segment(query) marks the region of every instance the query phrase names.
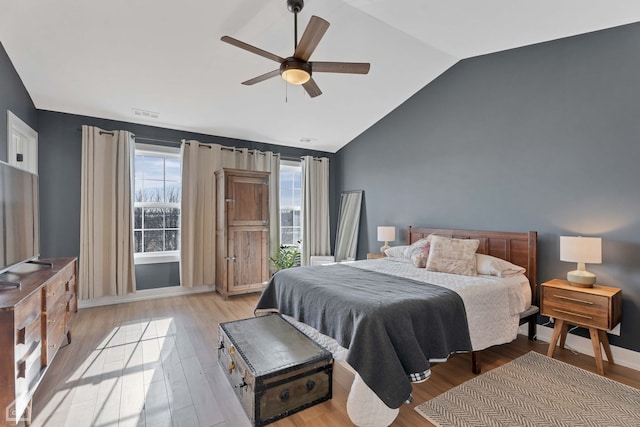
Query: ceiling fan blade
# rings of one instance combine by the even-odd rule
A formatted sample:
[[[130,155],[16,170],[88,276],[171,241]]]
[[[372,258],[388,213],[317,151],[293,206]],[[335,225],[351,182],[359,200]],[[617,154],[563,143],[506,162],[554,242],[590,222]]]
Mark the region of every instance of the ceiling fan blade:
[[[285,59],[279,56],[256,47],[248,44],[241,41],[228,36],[221,37],[221,41],[228,43],[232,45],[248,51],[279,63],[283,62]]]
[[[322,92],[313,79],[309,79],[307,82],[302,85],[305,90],[310,97],[313,98],[318,96],[322,94]]]
[[[370,63],[359,63],[337,62],[311,62],[312,72],[348,73],[355,74],[367,74],[370,69]]]
[[[312,16],[294,52],[293,56],[307,62],[311,55],[319,43],[321,39],[327,30],[330,24],[325,20],[316,16]]]
[[[263,81],[276,76],[280,75],[280,71],[281,70],[278,69],[274,70],[264,74],[243,82],[241,83],[244,85],[252,85]]]

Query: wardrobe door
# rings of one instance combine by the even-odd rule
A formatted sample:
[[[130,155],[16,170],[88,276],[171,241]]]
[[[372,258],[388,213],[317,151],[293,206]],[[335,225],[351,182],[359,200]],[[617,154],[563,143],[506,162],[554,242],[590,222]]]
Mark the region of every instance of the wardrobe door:
[[[268,177],[246,175],[248,176],[229,174],[227,178],[227,227],[240,226],[268,226],[269,220],[269,201],[268,197],[269,187]]]

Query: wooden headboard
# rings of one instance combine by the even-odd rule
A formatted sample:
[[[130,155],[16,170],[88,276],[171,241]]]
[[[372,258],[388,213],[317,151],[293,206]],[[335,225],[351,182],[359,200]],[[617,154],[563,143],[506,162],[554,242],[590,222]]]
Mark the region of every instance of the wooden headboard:
[[[526,275],[530,282],[532,297],[532,304],[536,303],[537,281],[537,231],[521,232],[483,231],[452,229],[439,229],[408,226],[408,239],[409,245],[431,234],[462,239],[476,239],[480,241],[477,252],[501,258],[526,269]]]

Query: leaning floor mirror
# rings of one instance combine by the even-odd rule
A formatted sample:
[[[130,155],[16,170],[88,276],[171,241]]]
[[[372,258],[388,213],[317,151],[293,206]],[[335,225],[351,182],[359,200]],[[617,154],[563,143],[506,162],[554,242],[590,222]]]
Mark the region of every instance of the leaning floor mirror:
[[[355,260],[357,252],[358,235],[362,197],[362,191],[348,191],[342,193],[340,199],[335,248],[334,253],[336,262],[348,260]]]

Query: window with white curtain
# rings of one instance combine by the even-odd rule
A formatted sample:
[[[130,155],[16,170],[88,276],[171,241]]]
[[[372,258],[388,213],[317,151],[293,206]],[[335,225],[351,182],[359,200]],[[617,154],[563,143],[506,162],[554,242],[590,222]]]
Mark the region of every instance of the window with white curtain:
[[[141,144],[137,143],[135,156],[134,223],[134,258],[136,264],[141,264],[179,261],[181,182],[181,165],[179,148]]]
[[[302,238],[302,231],[301,208],[302,204],[301,197],[301,186],[302,166],[300,161],[282,160],[280,167],[280,241],[281,245],[297,245]]]

